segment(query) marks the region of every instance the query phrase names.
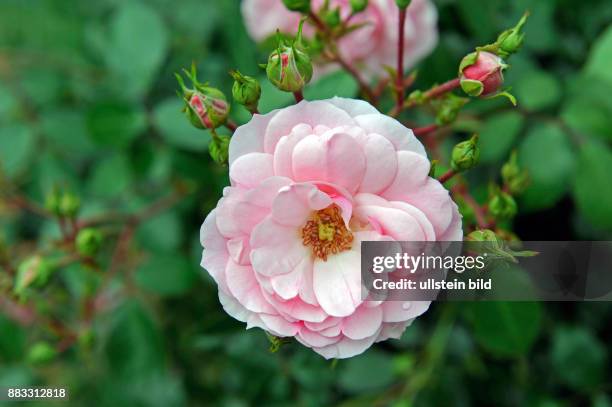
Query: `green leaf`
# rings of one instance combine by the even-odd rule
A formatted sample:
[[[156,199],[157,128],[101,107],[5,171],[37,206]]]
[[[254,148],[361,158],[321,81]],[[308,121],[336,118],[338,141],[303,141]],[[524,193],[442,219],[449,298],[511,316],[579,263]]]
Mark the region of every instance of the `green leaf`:
[[[127,147],[146,127],[146,117],[143,110],[129,105],[113,102],[104,102],[95,105],[89,110],[87,120],[88,128],[94,141],[101,145],[123,148]]]
[[[374,350],[369,351],[356,357],[341,361],[341,366],[338,383],[341,388],[348,393],[356,394],[372,392],[383,389],[392,384],[395,378],[393,371],[393,360],[388,354]],[[376,372],[376,374],[371,373]]]
[[[525,122],[523,115],[515,111],[507,111],[492,116],[488,118],[479,132],[480,136],[479,141],[481,154],[480,159],[482,163],[494,163],[503,160],[507,157],[517,138]]]
[[[177,97],[172,97],[163,101],[156,106],[153,112],[153,122],[155,127],[166,142],[172,145],[189,150],[196,151],[203,151],[207,149],[211,137],[208,131],[197,129],[190,124],[188,119],[181,111],[183,107],[183,102]]]
[[[25,332],[19,325],[0,314],[0,361],[3,365],[9,362],[19,361],[23,357],[26,337]]]
[[[181,243],[183,234],[180,219],[177,213],[173,212],[166,212],[151,219],[143,223],[138,229],[137,234],[138,240],[142,243],[144,247],[153,251],[173,252],[176,251]]]
[[[528,353],[531,347],[537,338],[541,327],[542,311],[539,303],[529,302],[476,302],[466,304],[465,315],[472,327],[474,337],[481,346],[494,355],[500,357],[517,357]]]
[[[510,21],[515,22],[520,15],[529,9],[530,15],[524,29],[525,36],[524,41],[524,47],[537,51],[551,51],[556,49],[559,45],[559,37],[555,23],[555,13],[557,9],[557,2],[554,0],[545,1],[523,0],[516,0],[511,2],[516,14]]]
[[[521,106],[526,109],[534,111],[541,110],[552,107],[559,103],[562,95],[561,85],[558,79],[554,76],[543,71],[535,70],[524,76],[522,80],[518,82],[514,90]]]
[[[194,285],[198,276],[197,272],[187,258],[177,256],[173,254],[167,255],[157,255],[153,256],[139,268],[136,274],[136,281],[138,285],[147,290],[162,296],[175,296],[183,294],[190,290]]]
[[[95,197],[106,198],[112,198],[117,197],[125,192],[131,183],[132,179],[131,171],[129,161],[126,155],[122,154],[115,154],[98,162],[90,178],[88,185],[88,192]]]
[[[598,38],[592,48],[585,68],[585,72],[590,75],[606,81],[612,84],[612,71],[610,68],[612,65],[612,25]]]
[[[554,373],[563,382],[572,388],[576,390],[588,391],[597,388],[603,381],[605,377],[606,364],[606,349],[602,343],[588,331],[583,328],[577,327],[570,328],[561,328],[556,331],[554,335],[551,352],[551,359]]]
[[[164,352],[160,332],[146,311],[138,302],[131,300],[122,305],[119,309],[114,311],[111,330],[104,346],[104,350],[114,375],[132,378],[150,374],[152,370],[156,371],[160,370],[164,362]]]
[[[336,71],[317,80],[317,81],[306,86],[304,90],[304,97],[309,100],[315,100],[331,98],[335,96],[351,98],[354,98],[359,89],[357,82],[347,73],[343,71]]]
[[[163,21],[156,11],[141,2],[122,2],[120,8],[113,17],[110,26],[110,39],[105,51],[105,59],[110,70],[114,72],[117,77],[115,84],[116,90],[118,95],[134,98],[142,97],[148,89],[153,79],[165,57],[168,49],[168,33]]]
[[[575,163],[574,150],[567,136],[556,124],[539,124],[531,129],[520,146],[518,152],[519,162],[529,173],[531,183],[522,196],[519,207],[524,209],[535,210],[550,207],[560,200],[568,190],[569,186],[568,180],[571,176]]]
[[[612,126],[612,98],[609,97],[612,92],[612,82],[603,81],[599,78],[595,76],[586,74],[568,78],[570,93],[564,106],[561,116],[567,125],[575,131],[587,135],[592,135],[601,137],[605,139],[612,140],[612,133],[610,129]]]
[[[605,146],[594,143],[589,143],[582,146],[579,153],[578,163],[575,174],[573,188],[573,195],[581,215],[595,227],[605,229],[612,230],[612,190],[610,187],[610,170],[612,167],[612,152]]]
[[[3,171],[10,177],[14,176],[25,170],[33,156],[36,143],[36,139],[30,128],[20,124],[16,124],[0,127],[0,165]]]
[[[56,152],[73,161],[77,158],[81,159],[92,154],[95,148],[89,136],[85,114],[75,110],[60,109],[44,112],[41,118],[41,129],[42,133]]]

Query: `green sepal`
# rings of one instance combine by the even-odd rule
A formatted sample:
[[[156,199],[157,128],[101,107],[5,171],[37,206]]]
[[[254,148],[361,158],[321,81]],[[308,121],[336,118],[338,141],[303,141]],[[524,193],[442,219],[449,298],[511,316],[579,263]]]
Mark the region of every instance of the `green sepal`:
[[[470,96],[477,97],[481,95],[484,89],[484,86],[482,82],[476,80],[466,79],[460,79],[460,85],[463,91]]]

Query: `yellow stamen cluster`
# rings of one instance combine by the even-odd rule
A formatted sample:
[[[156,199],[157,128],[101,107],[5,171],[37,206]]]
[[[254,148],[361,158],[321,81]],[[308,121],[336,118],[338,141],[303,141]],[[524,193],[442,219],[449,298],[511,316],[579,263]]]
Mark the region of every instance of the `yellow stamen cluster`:
[[[341,210],[335,203],[326,208],[314,212],[310,220],[305,224],[302,230],[302,241],[305,246],[311,246],[313,255],[326,261],[329,254],[336,254],[351,248],[353,240],[353,235],[346,227],[343,219],[341,215]]]

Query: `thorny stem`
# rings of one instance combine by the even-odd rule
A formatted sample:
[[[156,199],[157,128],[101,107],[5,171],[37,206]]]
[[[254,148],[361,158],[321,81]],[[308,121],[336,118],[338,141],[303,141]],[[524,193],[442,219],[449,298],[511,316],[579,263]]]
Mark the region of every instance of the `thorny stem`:
[[[230,131],[235,132],[235,131],[237,128],[238,127],[236,123],[228,119],[225,124],[225,127],[229,129]]]
[[[465,185],[458,184],[452,188],[452,193],[453,193],[459,196],[464,200],[466,204],[470,206],[474,212],[478,227],[482,229],[490,228],[494,226],[494,222],[488,222],[486,218],[486,214],[484,209],[473,197],[469,192]]]
[[[437,98],[459,87],[460,85],[460,78],[455,78],[441,84],[433,87],[424,93],[423,94],[423,100],[426,101]],[[397,104],[389,113],[390,116],[395,117],[403,110],[414,106],[419,103],[413,100],[409,100],[404,102],[402,106],[398,108]]]

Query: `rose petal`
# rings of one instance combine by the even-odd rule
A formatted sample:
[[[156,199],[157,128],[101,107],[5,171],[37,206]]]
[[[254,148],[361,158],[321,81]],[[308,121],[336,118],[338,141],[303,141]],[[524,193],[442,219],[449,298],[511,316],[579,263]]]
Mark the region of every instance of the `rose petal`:
[[[348,250],[328,257],[327,261],[316,259],[314,263],[313,283],[316,297],[320,305],[329,315],[333,316],[344,317],[352,314],[361,302],[361,297],[360,255],[357,252]]]

